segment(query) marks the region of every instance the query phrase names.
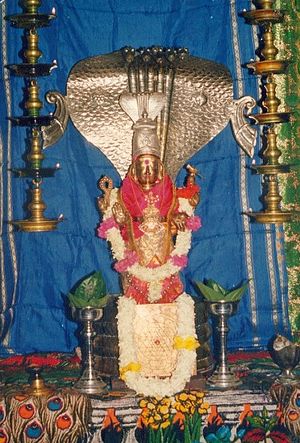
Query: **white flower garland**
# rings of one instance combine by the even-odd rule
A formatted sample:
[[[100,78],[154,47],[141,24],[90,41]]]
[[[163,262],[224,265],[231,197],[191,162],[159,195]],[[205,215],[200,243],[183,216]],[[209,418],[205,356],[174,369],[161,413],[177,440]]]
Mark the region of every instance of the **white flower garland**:
[[[185,231],[179,231],[177,234],[175,247],[171,254],[167,262],[160,266],[155,268],[155,272],[151,269],[136,263],[128,267],[127,272],[144,282],[152,283],[161,281],[180,271],[181,266],[177,265],[172,262],[172,258],[176,256],[187,256],[191,246],[192,233],[190,229],[185,229]],[[114,258],[119,261],[125,258],[126,246],[119,229],[114,226],[107,231],[107,239],[111,244],[112,253]],[[111,217],[113,217],[112,208],[118,199],[118,191],[115,187],[111,192],[109,208],[105,211],[103,219],[106,220]],[[186,198],[179,198],[179,211],[185,213],[189,216],[194,215],[194,208]],[[156,296],[153,296],[151,301],[157,300]],[[153,289],[150,293],[154,294]]]
[[[186,198],[178,198],[179,206],[179,211],[182,212],[186,213],[188,216],[192,216],[194,213],[194,209],[196,208],[190,204],[188,199]]]
[[[149,378],[142,375],[138,369],[139,365],[137,360],[135,340],[134,339],[134,323],[136,302],[132,299],[120,296],[118,306],[118,325],[119,347],[120,352],[119,359],[120,370],[127,368],[124,378],[128,387],[145,396],[170,396],[184,389],[185,385],[189,380],[192,374],[196,360],[196,349],[178,349],[177,365],[171,377],[163,379],[156,377]],[[192,337],[196,337],[194,318],[194,303],[191,297],[184,293],[176,299],[178,315],[177,334],[180,338],[185,339]]]
[[[149,286],[149,290],[148,299],[150,303],[152,303],[160,299],[161,297],[162,286],[162,282],[160,281],[153,281],[155,282],[150,282]]]
[[[115,227],[111,227],[107,232],[107,239],[111,244],[111,248],[113,256],[118,261],[123,259],[125,255],[125,252],[126,248],[125,243],[121,235],[119,228]]]
[[[177,235],[175,249],[172,251],[171,256],[179,255],[187,255],[190,249],[191,245],[192,234],[191,230],[187,229],[184,231],[179,231]]]

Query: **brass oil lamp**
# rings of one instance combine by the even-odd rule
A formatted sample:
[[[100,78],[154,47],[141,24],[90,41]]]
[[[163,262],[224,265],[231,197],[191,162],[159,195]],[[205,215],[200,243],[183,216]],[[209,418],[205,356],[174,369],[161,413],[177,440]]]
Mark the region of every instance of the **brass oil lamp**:
[[[53,219],[49,219],[44,216],[46,206],[42,198],[42,192],[41,185],[44,177],[48,177],[53,176],[59,165],[57,165],[53,168],[45,168],[41,165],[44,159],[43,148],[43,139],[41,129],[44,126],[49,126],[54,118],[50,115],[41,115],[43,104],[39,97],[39,86],[36,78],[50,75],[51,71],[57,66],[56,62],[49,64],[45,64],[39,63],[39,59],[43,54],[38,45],[39,43],[38,28],[48,26],[55,17],[55,13],[48,14],[44,14],[37,12],[42,2],[39,0],[24,0],[20,2],[24,13],[12,15],[5,17],[13,27],[24,29],[24,35],[26,43],[26,47],[22,53],[24,62],[19,64],[10,64],[6,66],[12,74],[25,79],[25,114],[17,117],[9,117],[13,124],[19,126],[29,128],[30,132],[29,140],[30,148],[27,157],[27,164],[25,168],[11,169],[18,177],[32,177],[32,182],[30,192],[31,196],[31,200],[27,206],[29,217],[23,220],[15,220],[10,222],[20,230],[28,232],[36,232],[51,231],[55,229],[61,218]]]
[[[292,167],[291,165],[280,163],[279,159],[282,153],[277,145],[276,125],[285,123],[289,121],[291,117],[291,112],[283,112],[279,110],[281,102],[276,95],[276,75],[285,74],[290,62],[286,60],[279,60],[276,58],[279,52],[274,43],[273,26],[283,21],[284,17],[283,11],[273,9],[274,0],[252,0],[256,8],[248,11],[243,11],[241,14],[249,24],[257,25],[261,28],[262,34],[262,44],[259,49],[260,55],[260,60],[249,62],[246,66],[253,71],[254,74],[261,76],[262,84],[262,99],[261,104],[262,112],[258,114],[251,114],[249,117],[253,119],[256,124],[263,126],[263,133],[262,133],[264,149],[262,155],[263,164],[259,165],[253,165],[252,168],[255,172],[263,176],[263,184],[264,192],[262,198],[264,207],[262,211],[258,212],[247,212],[247,215],[259,223],[282,223],[291,221],[294,214],[290,212],[284,211],[281,207],[282,198],[280,194],[278,179],[279,174],[285,174],[290,172]]]

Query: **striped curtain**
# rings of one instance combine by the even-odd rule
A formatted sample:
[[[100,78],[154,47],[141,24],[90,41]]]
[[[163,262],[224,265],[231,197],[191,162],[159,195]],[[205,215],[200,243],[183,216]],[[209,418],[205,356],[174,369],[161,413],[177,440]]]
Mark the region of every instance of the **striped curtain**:
[[[26,132],[25,128],[11,127],[6,115],[23,115],[21,110],[23,79],[9,77],[4,65],[19,62],[22,32],[9,26],[4,20],[5,15],[21,12],[17,0],[5,0],[0,3],[1,13],[1,62],[0,99],[1,147],[1,223],[0,252],[1,274],[1,354],[56,351],[71,351],[78,344],[74,333],[77,326],[69,317],[66,307],[66,295],[78,280],[95,270],[101,269],[110,293],[120,292],[118,276],[111,268],[111,257],[106,243],[95,236],[98,215],[94,199],[98,196],[97,181],[101,175],[110,175],[117,184],[121,181],[115,169],[105,157],[82,137],[70,123],[64,136],[56,145],[46,150],[45,167],[60,163],[62,168],[54,178],[45,179],[43,185],[43,197],[47,205],[46,217],[54,218],[63,212],[65,219],[54,233],[29,233],[15,232],[7,221],[25,218],[24,203],[26,199],[27,180],[14,178],[8,170],[13,167],[23,167],[26,147]],[[277,226],[253,224],[243,213],[249,209],[260,210],[261,185],[259,176],[253,175],[249,167],[252,161],[238,148],[229,126],[190,160],[202,176],[199,180],[202,196],[197,212],[202,218],[203,227],[194,236],[188,267],[183,276],[187,292],[196,295],[193,281],[211,278],[230,289],[249,278],[249,289],[241,301],[237,315],[230,319],[229,347],[248,349],[264,347],[275,332],[289,334],[287,279],[283,229]],[[59,66],[49,77],[39,79],[41,99],[47,90],[57,90],[65,94],[66,79],[71,68],[79,59],[111,52],[125,46],[142,47],[157,45],[168,47],[187,47],[192,55],[222,63],[230,69],[234,81],[235,99],[247,94],[258,98],[258,80],[241,66],[255,56],[258,40],[256,28],[245,24],[238,12],[251,7],[249,0],[97,0],[44,0],[40,11],[49,13],[54,5],[58,16],[51,26],[39,30],[39,47],[44,52],[40,62],[49,62],[57,58]],[[254,160],[259,163],[259,138]],[[184,174],[181,170],[177,183],[181,185]],[[50,105],[45,105],[45,114],[53,110]]]

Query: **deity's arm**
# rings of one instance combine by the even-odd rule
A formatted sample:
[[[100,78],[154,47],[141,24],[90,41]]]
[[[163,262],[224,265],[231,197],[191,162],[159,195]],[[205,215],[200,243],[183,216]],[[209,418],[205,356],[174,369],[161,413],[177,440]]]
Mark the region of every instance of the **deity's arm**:
[[[177,188],[176,193],[177,203],[175,206],[175,210],[172,215],[171,220],[171,229],[172,235],[176,235],[178,231],[183,231],[186,229],[186,225],[189,218],[194,212],[195,207],[196,207],[200,200],[200,189],[195,180],[197,169],[191,166],[192,165],[187,165],[188,174],[185,186],[181,188]]]
[[[186,186],[191,190],[191,197],[190,195],[189,201],[190,205],[194,208],[197,206],[200,201],[200,188],[196,185],[196,181],[197,169],[192,166],[189,163],[186,167],[188,173]]]
[[[186,226],[187,214],[178,212],[176,214],[176,212],[172,215],[171,222],[171,231],[172,235],[176,235],[178,231],[184,231]]]
[[[102,197],[98,197],[97,200],[97,206],[101,214],[104,214],[107,210],[110,205],[110,202],[111,192],[113,188],[113,183],[112,179],[106,176],[103,176],[98,182],[98,186],[101,191],[103,191],[103,193]]]
[[[200,201],[200,194],[199,192],[195,192],[195,193],[189,200],[190,205],[195,208],[199,203]]]

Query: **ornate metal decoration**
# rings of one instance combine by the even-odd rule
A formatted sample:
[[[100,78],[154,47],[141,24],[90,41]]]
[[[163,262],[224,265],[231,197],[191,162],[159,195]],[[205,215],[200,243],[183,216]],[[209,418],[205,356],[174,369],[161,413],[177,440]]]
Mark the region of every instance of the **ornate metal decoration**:
[[[54,117],[51,121],[49,125],[42,127],[43,143],[43,147],[45,148],[54,144],[63,135],[68,123],[69,116],[66,97],[56,91],[49,91],[46,95],[47,102],[56,106],[55,111]]]
[[[233,90],[231,74],[223,65],[188,55],[187,49],[168,49],[157,47],[137,50],[128,47],[121,51],[82,60],[73,67],[68,78],[66,103],[71,118],[75,126],[84,137],[103,152],[115,166],[122,177],[126,174],[131,161],[131,131],[132,123],[119,105],[119,96],[126,91],[132,93],[161,92],[165,94],[165,105],[157,119],[158,125],[158,135],[161,147],[161,155],[170,175],[174,178],[180,167],[196,152],[204,146],[212,139],[232,120],[232,126],[238,142],[249,155],[253,151],[257,132],[251,128],[246,120],[249,104],[254,105],[252,97],[244,98],[242,102],[233,100]],[[61,121],[61,108],[54,113],[55,119],[49,128],[43,128],[44,137],[48,146],[56,142],[64,125]],[[60,127],[56,133],[55,127]]]
[[[61,218],[53,219],[45,218],[44,213],[46,206],[42,199],[42,191],[41,187],[43,178],[52,176],[59,167],[49,168],[43,168],[42,165],[44,159],[43,148],[43,140],[41,127],[50,125],[53,118],[51,115],[40,115],[43,105],[39,97],[39,87],[37,81],[37,77],[50,75],[51,71],[57,66],[55,61],[51,64],[42,64],[38,62],[43,53],[38,46],[39,37],[36,28],[48,26],[51,20],[55,18],[55,14],[41,14],[37,11],[41,5],[41,0],[22,0],[19,5],[24,9],[24,13],[7,16],[6,19],[15,27],[24,29],[24,38],[26,41],[26,47],[23,53],[24,63],[7,65],[7,67],[13,75],[25,77],[26,93],[26,100],[24,106],[26,115],[9,117],[13,124],[20,126],[31,128],[30,145],[30,149],[27,158],[27,164],[25,168],[14,168],[13,171],[20,177],[32,177],[32,185],[30,190],[31,200],[27,207],[29,214],[29,218],[22,220],[15,220],[11,222],[20,230],[30,232],[51,231],[55,229]]]
[[[245,11],[241,14],[245,19],[247,23],[260,26],[262,31],[262,42],[260,50],[260,60],[254,61],[247,64],[247,67],[253,70],[254,74],[262,76],[262,88],[263,92],[262,101],[262,112],[258,114],[252,114],[250,117],[254,120],[256,124],[264,126],[263,137],[264,152],[262,153],[263,164],[252,168],[257,173],[263,175],[263,182],[264,190],[262,198],[264,205],[264,209],[260,212],[248,212],[247,214],[257,222],[262,223],[281,223],[290,221],[292,218],[292,213],[282,210],[281,205],[282,198],[279,193],[278,174],[290,173],[291,165],[285,165],[279,162],[281,152],[277,146],[275,125],[284,123],[289,121],[291,113],[280,110],[280,106],[281,102],[276,95],[276,80],[275,75],[285,73],[290,61],[276,59],[278,51],[274,43],[273,25],[282,22],[285,14],[281,11],[273,9],[274,0],[252,0],[257,9]]]
[[[299,365],[300,361],[300,344],[292,342],[287,338],[279,334],[274,338],[270,347],[270,354],[274,362],[278,365],[281,370],[281,372],[278,377],[278,380],[283,383],[290,383],[295,382],[300,379],[293,372],[295,368]]]
[[[235,108],[235,112],[232,113],[231,120],[232,127],[236,140],[238,143],[248,156],[252,157],[254,153],[254,148],[256,140],[256,136],[257,132],[253,126],[250,126],[246,118],[254,108],[256,105],[256,100],[249,96],[244,96],[238,100],[234,101]]]
[[[208,382],[212,387],[220,389],[232,389],[240,385],[241,381],[230,369],[227,362],[227,336],[229,331],[228,322],[228,318],[236,313],[238,304],[238,301],[228,302],[224,300],[217,301],[219,302],[205,301],[205,302],[208,307],[208,312],[217,318],[218,324],[216,328],[219,335],[218,338],[220,345],[218,363],[214,373],[209,377]]]
[[[81,333],[83,343],[82,347],[83,359],[83,370],[81,375],[74,385],[77,390],[88,395],[100,395],[107,392],[107,386],[95,369],[93,341],[96,335],[94,328],[94,323],[102,318],[103,314],[103,309],[101,308],[88,307],[82,308],[78,308],[72,307],[72,315],[75,321],[79,321],[83,325]]]

